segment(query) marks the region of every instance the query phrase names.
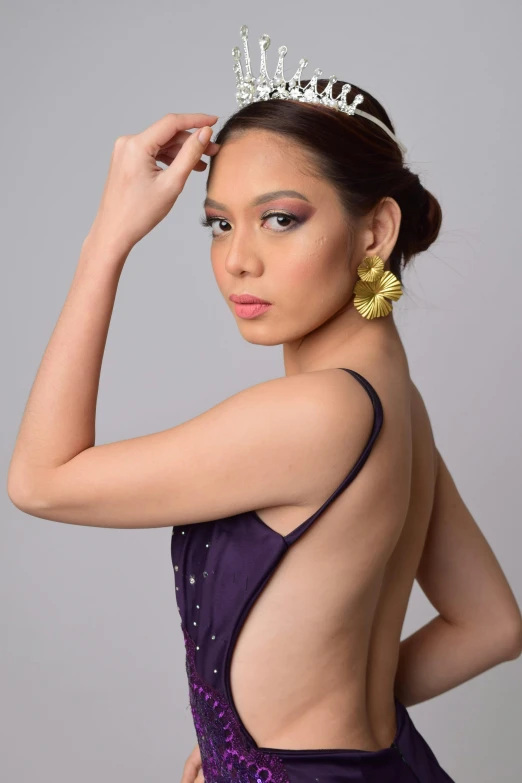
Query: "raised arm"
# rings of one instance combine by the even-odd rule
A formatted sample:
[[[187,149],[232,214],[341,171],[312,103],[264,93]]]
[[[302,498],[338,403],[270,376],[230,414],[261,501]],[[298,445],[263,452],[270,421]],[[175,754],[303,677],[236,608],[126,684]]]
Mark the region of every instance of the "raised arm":
[[[500,565],[487,541],[464,502],[442,457],[437,449],[438,462],[434,504],[425,546],[416,577],[421,588],[439,614],[428,623],[401,642],[399,660],[395,684],[395,695],[407,706],[425,701],[451,689],[500,663],[517,658],[522,652],[522,618],[520,609]]]

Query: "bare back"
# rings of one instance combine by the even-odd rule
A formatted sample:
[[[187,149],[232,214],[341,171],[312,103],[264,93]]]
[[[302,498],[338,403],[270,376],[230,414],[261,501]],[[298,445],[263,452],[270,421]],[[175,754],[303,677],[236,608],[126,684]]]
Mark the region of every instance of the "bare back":
[[[254,603],[244,621],[234,647],[230,665],[230,682],[236,709],[259,748],[356,748],[374,750],[389,746],[395,734],[394,679],[397,666],[401,632],[414,579],[424,545],[433,504],[436,473],[436,453],[431,426],[424,404],[408,373],[389,365],[380,369],[357,367],[378,391],[384,411],[383,426],[367,460],[357,477],[328,507],[300,539],[293,544]],[[347,444],[344,454],[332,454],[331,464],[316,467],[325,474],[322,490],[307,506],[258,509],[257,516],[270,528],[285,536],[318,508],[341,481],[358,456],[359,445]],[[347,375],[345,384],[357,383]]]

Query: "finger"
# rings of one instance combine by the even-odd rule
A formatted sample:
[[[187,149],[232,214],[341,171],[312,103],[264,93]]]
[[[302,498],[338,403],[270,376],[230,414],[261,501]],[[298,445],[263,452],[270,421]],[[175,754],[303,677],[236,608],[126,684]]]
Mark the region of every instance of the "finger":
[[[183,145],[170,166],[162,174],[163,181],[172,194],[179,195],[191,171],[200,159],[200,157],[208,143],[208,138],[212,129],[206,126],[205,131],[207,139],[202,142],[197,138],[200,131],[195,130]]]
[[[169,166],[173,163],[173,157],[167,154],[157,153],[156,156],[156,160],[161,162]],[[192,170],[202,171],[206,170],[207,166],[208,166],[207,162],[202,160],[198,160]]]
[[[159,151],[167,154],[174,158],[182,145],[192,134],[187,131],[178,132],[175,137],[161,147]],[[220,150],[221,145],[214,142],[210,141],[203,154],[208,155],[214,155]]]
[[[169,154],[173,159],[177,153],[182,146],[182,144],[178,142],[174,142],[176,143],[166,145],[158,151]],[[214,142],[210,141],[205,149],[202,154],[210,156],[214,156],[221,149],[221,145]],[[188,134],[189,136],[193,134]],[[157,158],[157,152],[156,155]]]
[[[181,130],[187,130],[191,128],[199,128],[212,125],[217,121],[218,116],[201,113],[193,113],[181,114],[169,113],[154,123],[138,135],[142,140],[149,152],[153,154],[164,146]]]

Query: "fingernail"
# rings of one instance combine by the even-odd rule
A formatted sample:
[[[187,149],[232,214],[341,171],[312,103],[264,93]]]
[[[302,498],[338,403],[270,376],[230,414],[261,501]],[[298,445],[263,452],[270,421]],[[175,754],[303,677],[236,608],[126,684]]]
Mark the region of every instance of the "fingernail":
[[[212,134],[212,129],[207,126],[204,126],[198,133],[198,138],[201,143],[204,144],[208,143]],[[211,132],[208,136],[207,132],[209,131]]]

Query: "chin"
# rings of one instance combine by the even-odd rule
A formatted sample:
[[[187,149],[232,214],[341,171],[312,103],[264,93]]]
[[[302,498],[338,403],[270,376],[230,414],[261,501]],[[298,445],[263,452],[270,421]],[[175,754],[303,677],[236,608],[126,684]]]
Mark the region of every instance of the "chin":
[[[252,336],[250,337],[242,334],[243,339],[251,344],[257,345],[274,346],[279,345],[283,343],[283,341],[279,339],[272,338],[269,336]]]
[[[248,325],[246,327],[241,323],[239,330],[242,337],[248,343],[256,345],[275,346],[283,344],[285,341],[286,337],[272,329],[253,328]]]

